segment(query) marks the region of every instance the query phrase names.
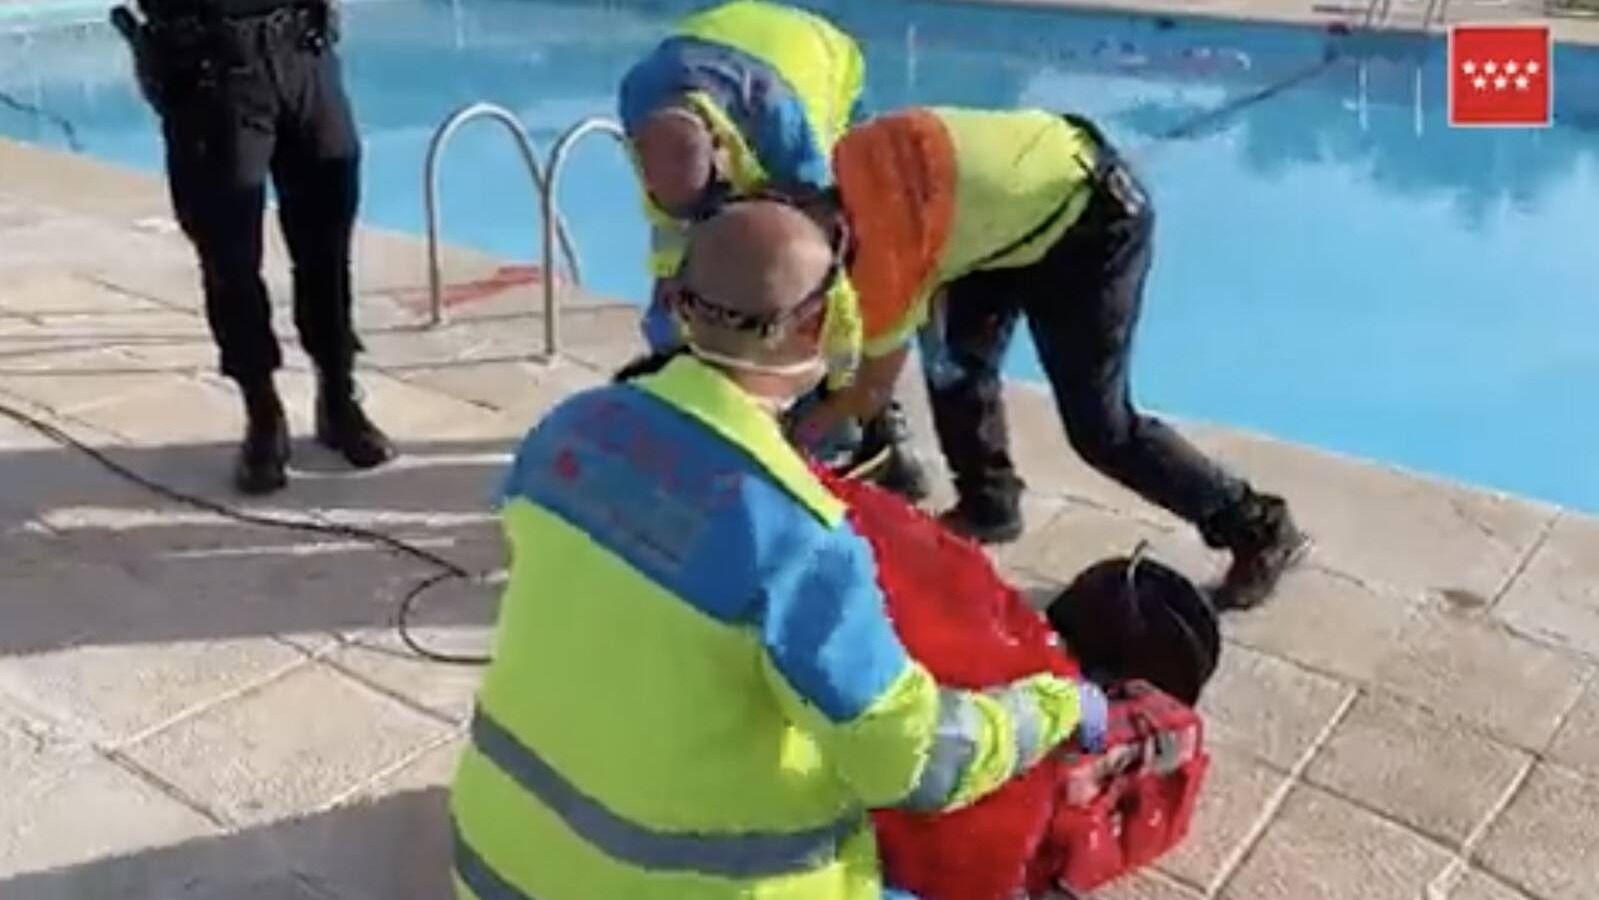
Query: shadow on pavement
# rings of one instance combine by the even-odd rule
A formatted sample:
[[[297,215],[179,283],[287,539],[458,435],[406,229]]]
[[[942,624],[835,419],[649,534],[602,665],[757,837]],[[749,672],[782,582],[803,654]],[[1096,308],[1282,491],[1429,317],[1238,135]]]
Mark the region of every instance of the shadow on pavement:
[[[446,900],[451,894],[445,788],[435,787],[392,794],[378,800],[230,834],[0,880],[0,897],[27,900],[322,900]]]
[[[0,561],[0,656],[30,654],[82,645],[128,644],[253,636],[339,633],[387,626],[403,593],[439,567],[349,537],[247,524],[177,502],[118,477],[74,449],[41,448],[0,454]],[[359,474],[341,470],[324,450],[299,447],[290,489],[260,501],[233,496],[227,482],[235,448],[221,443],[111,449],[114,460],[152,480],[260,515],[350,525],[387,533],[474,572],[491,571],[504,565],[504,549],[492,503],[512,452],[508,441],[411,443],[394,465]],[[443,592],[424,617],[428,624],[446,627],[491,625],[492,602],[449,603],[457,592]]]

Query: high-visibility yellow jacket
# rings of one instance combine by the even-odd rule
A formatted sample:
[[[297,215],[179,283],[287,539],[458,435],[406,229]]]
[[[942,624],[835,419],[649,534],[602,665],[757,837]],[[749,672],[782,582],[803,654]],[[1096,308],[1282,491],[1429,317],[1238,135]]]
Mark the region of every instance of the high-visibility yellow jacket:
[[[513,558],[493,651],[452,793],[456,891],[460,900],[878,900],[883,891],[867,808],[942,809],[966,804],[996,788],[1071,734],[1079,719],[1078,686],[1046,675],[982,693],[942,690],[906,654],[885,615],[869,547],[847,522],[839,501],[815,480],[769,414],[717,371],[686,355],[645,380],[577,394],[556,408],[523,442],[506,483],[502,510]]]
[[[1019,267],[1037,262],[1081,214],[1089,199],[1096,150],[1092,137],[1054,112],[1035,110],[994,111],[920,106],[877,116],[853,128],[834,148],[834,174],[857,241],[851,275],[858,297],[867,355],[880,355],[901,346],[928,317],[928,301],[939,287],[976,270]]]
[[[726,173],[734,196],[747,196],[771,185],[820,189],[833,185],[829,154],[838,139],[860,116],[865,64],[858,43],[823,17],[805,10],[763,0],[733,0],[686,17],[668,38],[625,74],[619,93],[619,117],[629,135],[651,114],[668,104],[684,102],[700,114],[728,155],[731,170]],[[851,372],[859,352],[860,332],[854,292],[847,277],[838,279],[829,300],[830,333],[825,347],[833,373]],[[673,275],[681,261],[686,239],[686,223],[669,216],[646,195],[642,200],[651,228],[649,269],[655,279]],[[645,324],[646,338],[657,351],[678,344],[682,335],[664,309],[652,308]]]

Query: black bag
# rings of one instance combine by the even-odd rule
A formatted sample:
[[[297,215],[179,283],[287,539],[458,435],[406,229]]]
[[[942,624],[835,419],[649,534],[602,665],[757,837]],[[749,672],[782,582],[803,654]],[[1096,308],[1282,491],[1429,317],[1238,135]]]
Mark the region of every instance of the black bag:
[[[1046,617],[1089,678],[1103,685],[1129,679],[1144,679],[1185,704],[1195,705],[1217,666],[1221,649],[1217,615],[1201,590],[1180,572],[1144,556],[1145,545],[1141,543],[1131,556],[1102,560],[1083,571],[1047,606]]]

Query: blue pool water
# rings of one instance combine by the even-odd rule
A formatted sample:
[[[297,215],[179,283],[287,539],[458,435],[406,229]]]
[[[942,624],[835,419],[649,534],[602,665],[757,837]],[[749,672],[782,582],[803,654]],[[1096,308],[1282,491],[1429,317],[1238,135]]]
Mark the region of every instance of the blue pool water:
[[[1157,254],[1135,368],[1140,401],[1183,417],[1215,421],[1599,512],[1599,76],[1599,52],[1556,48],[1556,125],[1537,131],[1450,130],[1444,117],[1443,42],[1409,37],[1339,38],[1311,29],[874,0],[814,2],[860,37],[868,57],[870,102],[884,108],[909,102],[1071,108],[1098,118],[1142,167],[1160,211]],[[367,141],[365,219],[378,225],[421,230],[420,166],[433,127],[463,103],[487,98],[518,111],[546,149],[558,129],[584,115],[610,113],[618,76],[689,3],[516,0],[368,0],[350,5],[346,68]],[[145,169],[157,169],[160,151],[151,119],[133,94],[122,49],[103,28],[63,26],[67,13],[12,14],[0,22],[0,89],[69,120],[84,153]],[[504,137],[485,124],[462,133],[443,166],[447,238],[525,260],[536,248],[534,198]],[[576,154],[561,189],[592,289],[634,299],[644,294],[644,231],[628,171],[618,150],[600,141]],[[1341,56],[1312,77],[1176,139],[1162,139],[1187,121],[1316,66],[1330,47]],[[68,143],[58,124],[0,107],[0,133],[55,146]],[[1009,365],[1014,375],[1038,377],[1030,347],[1018,346]]]

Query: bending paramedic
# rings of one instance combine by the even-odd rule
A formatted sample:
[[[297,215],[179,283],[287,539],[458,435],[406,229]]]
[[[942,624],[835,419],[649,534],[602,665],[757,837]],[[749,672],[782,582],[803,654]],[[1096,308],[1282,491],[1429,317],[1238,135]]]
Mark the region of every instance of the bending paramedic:
[[[986,543],[1010,542],[1023,532],[1020,497],[1024,484],[1011,460],[1002,398],[1001,362],[1018,319],[1025,317],[1072,447],[1094,468],[1196,526],[1209,546],[1232,552],[1232,565],[1213,596],[1220,607],[1248,607],[1262,601],[1307,545],[1282,498],[1262,493],[1208,459],[1165,423],[1134,408],[1129,382],[1129,361],[1152,252],[1154,211],[1142,186],[1095,126],[1083,118],[1038,110],[994,111],[948,108],[914,108],[883,115],[852,129],[834,149],[838,197],[856,239],[852,276],[860,295],[867,358],[853,387],[833,396],[800,427],[819,432],[841,417],[869,415],[893,387],[914,336],[918,336],[939,442],[955,480],[958,502],[943,518],[950,527]]]
[[[656,285],[642,331],[653,353],[663,354],[681,346],[680,330],[662,299],[680,260],[686,224],[715,210],[725,199],[771,190],[802,194],[831,187],[830,151],[843,130],[861,117],[864,62],[857,42],[824,18],[808,11],[762,0],[733,0],[688,16],[622,79],[618,113],[630,142],[651,227],[650,270]],[[863,423],[841,423],[845,447],[853,443],[857,460],[887,455],[873,476],[878,482],[917,501],[926,495],[926,477],[905,444],[907,430],[901,408],[893,400]],[[859,350],[859,322],[849,278],[839,278],[829,299],[831,329],[824,342],[834,375],[832,388],[855,366]]]

